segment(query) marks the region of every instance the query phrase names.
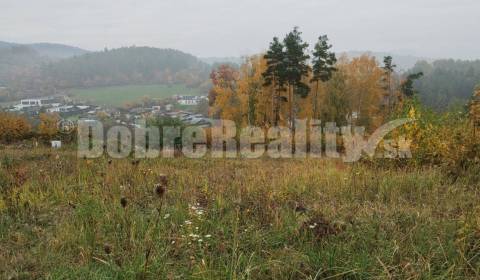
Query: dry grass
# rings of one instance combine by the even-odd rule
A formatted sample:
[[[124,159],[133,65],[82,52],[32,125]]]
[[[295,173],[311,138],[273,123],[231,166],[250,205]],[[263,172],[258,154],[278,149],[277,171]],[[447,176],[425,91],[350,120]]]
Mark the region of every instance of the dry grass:
[[[396,170],[367,167],[360,164],[348,165],[339,162],[316,160],[217,160],[159,159],[142,161],[101,159],[91,160],[77,159],[71,151],[27,150],[1,150],[0,187],[0,279],[10,279],[328,279],[478,279],[480,270],[480,217],[478,183],[460,179],[453,183],[442,171],[433,168]]]

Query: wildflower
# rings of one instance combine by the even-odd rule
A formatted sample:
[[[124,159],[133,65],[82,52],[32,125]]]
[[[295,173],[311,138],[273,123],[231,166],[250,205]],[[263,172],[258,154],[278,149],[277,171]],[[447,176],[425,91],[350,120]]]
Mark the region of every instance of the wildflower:
[[[203,239],[198,239],[199,244],[200,243],[203,242]]]
[[[313,223],[315,224],[309,225],[310,230],[311,229],[314,229],[317,225],[317,223]]]
[[[186,225],[190,225],[193,223],[191,221],[187,220],[184,222]]]
[[[124,208],[127,206],[128,202],[126,198],[124,197],[122,197],[120,201],[121,206]]]
[[[205,235],[205,238],[211,238],[211,236],[212,235],[209,234]]]
[[[170,214],[166,213],[168,214],[165,214],[163,218],[166,219],[168,219],[170,216]]]

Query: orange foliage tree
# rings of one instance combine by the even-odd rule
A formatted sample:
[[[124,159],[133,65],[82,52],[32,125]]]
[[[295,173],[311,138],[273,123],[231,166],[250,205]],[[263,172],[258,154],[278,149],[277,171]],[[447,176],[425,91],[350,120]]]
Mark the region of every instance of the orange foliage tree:
[[[31,135],[31,126],[27,119],[21,116],[9,113],[0,113],[0,141],[6,143],[10,143],[15,141],[22,140],[26,138]]]

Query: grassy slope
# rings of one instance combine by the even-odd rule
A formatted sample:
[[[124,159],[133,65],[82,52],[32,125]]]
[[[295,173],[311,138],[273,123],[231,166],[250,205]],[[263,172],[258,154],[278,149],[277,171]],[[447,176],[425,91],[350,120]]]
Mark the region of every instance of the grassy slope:
[[[316,160],[216,160],[158,159],[141,162],[139,166],[132,166],[129,160],[116,160],[109,164],[105,158],[93,160],[77,160],[72,152],[64,152],[3,150],[1,177],[4,189],[0,194],[0,278],[22,276],[28,279],[38,277],[54,279],[349,279],[478,279],[480,270],[479,221],[479,185],[460,180],[450,184],[439,170],[384,170]],[[159,174],[167,174],[169,182],[165,197],[158,197],[153,190]],[[128,203],[126,208],[121,208],[120,197],[125,197]],[[298,205],[305,206],[306,212],[295,210]]]
[[[86,101],[90,101],[95,104],[114,106],[121,106],[128,102],[141,102],[144,96],[148,96],[152,98],[157,98],[161,99],[170,97],[176,94],[181,95],[196,95],[200,94],[200,90],[188,88],[182,85],[174,85],[170,86],[166,85],[130,85],[128,86],[124,86],[104,87],[85,89],[74,89],[70,91],[72,95],[75,99]]]

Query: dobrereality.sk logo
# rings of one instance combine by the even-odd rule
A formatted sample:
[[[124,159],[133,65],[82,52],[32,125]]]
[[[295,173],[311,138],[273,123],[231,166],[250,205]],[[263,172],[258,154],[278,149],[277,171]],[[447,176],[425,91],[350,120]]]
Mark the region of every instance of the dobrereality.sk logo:
[[[391,121],[381,126],[366,138],[365,127],[351,125],[339,127],[333,122],[328,122],[323,125],[320,120],[296,120],[294,133],[289,127],[279,126],[267,128],[252,126],[240,128],[231,120],[214,120],[210,127],[189,126],[185,127],[165,126],[161,128],[153,126],[147,126],[144,119],[133,127],[123,126],[114,126],[105,131],[104,126],[100,121],[92,120],[79,120],[77,125],[78,139],[78,156],[85,158],[96,158],[101,156],[106,152],[111,158],[124,158],[132,155],[136,158],[154,158],[158,157],[173,158],[178,150],[187,158],[200,158],[208,156],[215,158],[243,158],[252,159],[264,157],[275,158],[340,158],[346,162],[356,162],[364,155],[371,157],[388,158],[411,158],[410,142],[403,134],[394,139],[384,139],[388,134],[404,125],[414,121],[411,117]]]

